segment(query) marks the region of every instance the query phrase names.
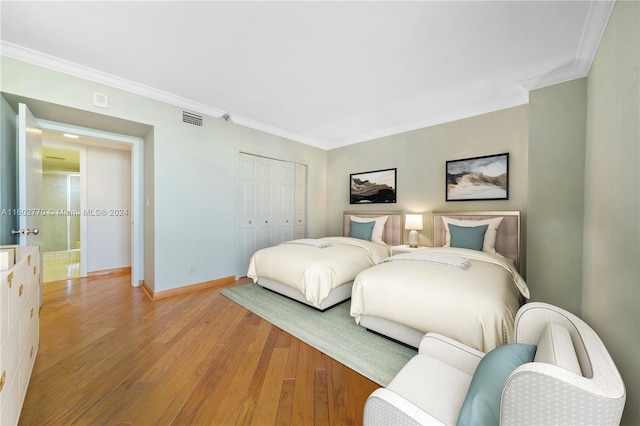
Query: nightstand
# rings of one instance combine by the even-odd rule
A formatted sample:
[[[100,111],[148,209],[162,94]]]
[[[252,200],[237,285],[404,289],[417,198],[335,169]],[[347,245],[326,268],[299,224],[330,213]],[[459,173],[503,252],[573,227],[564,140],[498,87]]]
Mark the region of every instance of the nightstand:
[[[427,247],[423,246],[419,246],[415,248],[408,247],[410,246],[408,245],[399,245],[397,246],[392,246],[391,249],[391,254],[392,256],[398,254],[405,253],[409,253],[421,250],[427,249]]]

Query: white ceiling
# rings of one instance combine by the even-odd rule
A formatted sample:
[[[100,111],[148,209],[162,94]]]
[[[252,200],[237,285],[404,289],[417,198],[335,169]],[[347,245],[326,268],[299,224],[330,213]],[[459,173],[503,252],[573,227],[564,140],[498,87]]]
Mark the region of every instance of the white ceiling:
[[[2,54],[179,105],[189,111],[219,117],[228,112],[233,122],[327,149],[527,103],[529,90],[586,76],[613,6],[612,1],[361,1],[345,2],[323,1],[256,2],[234,1],[169,1],[41,2],[4,0],[0,3]]]

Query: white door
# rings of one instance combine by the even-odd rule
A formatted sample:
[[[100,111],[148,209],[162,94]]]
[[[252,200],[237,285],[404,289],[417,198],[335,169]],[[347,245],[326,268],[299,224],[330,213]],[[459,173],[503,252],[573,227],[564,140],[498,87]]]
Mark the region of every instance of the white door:
[[[24,246],[41,245],[42,240],[40,232],[42,224],[42,132],[37,121],[25,104],[20,103],[18,115],[18,141],[17,158],[18,192],[19,230],[11,231],[19,234],[19,245]],[[43,302],[42,255],[39,255],[40,263],[39,267],[40,275],[39,279],[40,287],[40,306]]]
[[[295,169],[293,163],[246,154],[240,154],[238,158],[238,194],[237,205],[239,221],[239,258],[237,276],[241,277],[246,275],[251,257],[256,250],[269,247],[294,238],[294,199],[295,183],[294,179]]]
[[[289,241],[294,239],[294,191],[295,187],[294,176],[294,164],[289,162],[281,162],[278,164],[279,178],[278,183],[280,208],[276,212],[278,215],[274,224],[274,229],[275,233],[274,240],[272,245],[278,244],[284,241]]]
[[[294,213],[295,219],[295,225],[294,238],[297,239],[306,238],[306,166],[301,164],[296,163],[295,166]]]
[[[258,175],[257,176],[257,186],[258,191],[256,199],[257,203],[257,233],[256,250],[272,246],[274,244],[273,227],[274,221],[277,216],[275,209],[279,206],[279,202],[274,196],[274,188],[277,187],[277,171],[275,165],[267,159],[263,158],[259,158],[257,162]]]
[[[257,163],[252,156],[240,155],[238,163],[239,176],[238,183],[238,191],[237,206],[239,220],[240,240],[239,260],[236,273],[236,277],[241,277],[246,276],[251,256],[257,249],[257,213],[258,186]]]

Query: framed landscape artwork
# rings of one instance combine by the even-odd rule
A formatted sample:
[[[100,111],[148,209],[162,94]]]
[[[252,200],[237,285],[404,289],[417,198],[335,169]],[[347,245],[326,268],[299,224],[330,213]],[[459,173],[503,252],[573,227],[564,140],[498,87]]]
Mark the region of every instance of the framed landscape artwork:
[[[509,181],[508,176],[508,167],[509,153],[500,154],[456,160],[446,161],[446,201],[487,200],[508,200]]]
[[[396,168],[389,169],[350,174],[350,204],[387,203],[396,203]]]

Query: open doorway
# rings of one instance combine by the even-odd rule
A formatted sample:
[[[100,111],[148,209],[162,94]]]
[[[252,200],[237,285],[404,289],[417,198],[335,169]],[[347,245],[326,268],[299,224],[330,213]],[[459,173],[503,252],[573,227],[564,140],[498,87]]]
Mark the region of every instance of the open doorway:
[[[54,126],[44,121],[42,139],[43,209],[46,213],[42,226],[43,246],[43,282],[48,282],[120,271],[133,268],[132,226],[134,210],[132,203],[133,164],[131,143],[116,142],[83,134],[79,128],[62,130],[46,129]]]
[[[46,144],[46,138],[42,150],[42,185],[43,191],[42,210],[47,213],[43,216],[42,233],[43,278],[44,282],[81,277],[81,192],[80,151],[76,150],[58,148]]]
[[[39,100],[2,92],[2,98],[7,110],[17,111],[19,103],[25,103],[37,119],[40,128],[45,131],[77,134],[81,139],[85,137],[118,145],[126,145],[130,151],[131,165],[130,204],[128,233],[131,237],[130,243],[131,285],[135,287],[141,285],[146,273],[153,283],[153,228],[149,228],[145,238],[145,220],[148,214],[153,220],[153,161],[153,126],[116,117],[68,107]],[[3,203],[6,189],[17,188],[18,182],[12,177],[5,181],[5,170],[3,162]],[[1,230],[4,238],[14,224],[3,220]],[[14,141],[15,136],[2,134],[2,140]],[[150,260],[145,266],[145,253],[148,249]],[[149,171],[145,171],[146,162],[145,157],[149,158]],[[146,184],[150,195],[144,198]],[[104,163],[99,165],[106,168],[110,165]],[[10,118],[11,114],[2,114]],[[5,126],[9,132],[11,126]],[[37,173],[41,172],[40,166]],[[81,261],[81,266],[86,263]],[[96,256],[100,257],[99,251]],[[149,207],[146,211],[145,206]]]

